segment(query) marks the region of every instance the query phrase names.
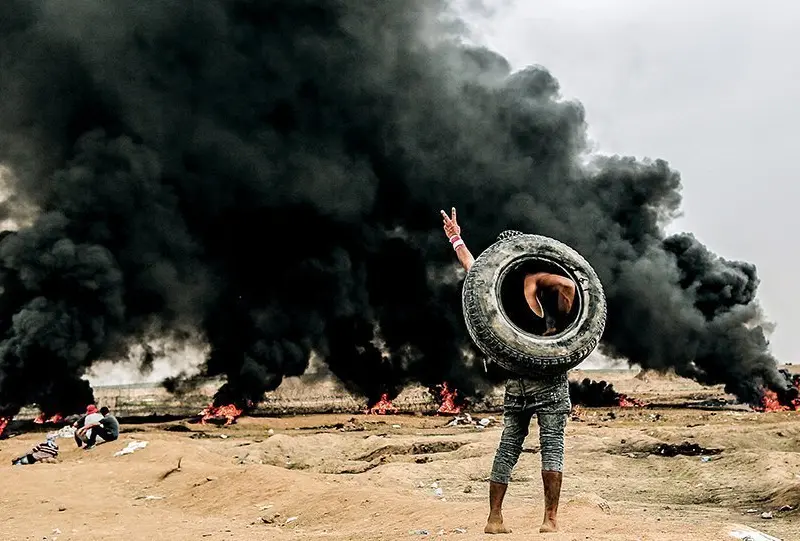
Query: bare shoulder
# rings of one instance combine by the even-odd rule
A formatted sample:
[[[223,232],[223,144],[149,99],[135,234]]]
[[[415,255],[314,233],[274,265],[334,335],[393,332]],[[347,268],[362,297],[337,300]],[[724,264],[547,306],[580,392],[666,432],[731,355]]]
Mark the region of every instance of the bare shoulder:
[[[538,272],[526,276],[525,280],[526,284],[532,282],[542,286],[559,286],[574,287],[574,284],[572,280],[566,277],[556,274],[544,272]]]

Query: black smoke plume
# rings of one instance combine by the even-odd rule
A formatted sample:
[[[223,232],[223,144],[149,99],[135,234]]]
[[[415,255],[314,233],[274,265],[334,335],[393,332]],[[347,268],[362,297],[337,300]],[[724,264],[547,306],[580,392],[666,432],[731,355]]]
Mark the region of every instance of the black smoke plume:
[[[511,228],[553,236],[574,246],[594,264],[607,290],[610,311],[603,351],[649,368],[674,370],[707,383],[723,383],[744,400],[753,400],[761,383],[785,387],[768,350],[754,298],[757,282],[753,266],[720,260],[690,236],[665,237],[663,227],[680,208],[680,177],[664,162],[621,157],[587,158],[585,114],[580,103],[560,99],[558,82],[545,68],[534,66],[512,73],[507,61],[491,50],[461,45],[458,25],[443,0],[370,1],[358,0],[206,0],[202,2],[4,0],[0,5],[0,153],[5,196],[0,215],[19,224],[0,241],[0,412],[15,413],[22,405],[37,402],[46,413],[75,411],[91,399],[91,389],[81,377],[96,359],[119,359],[132,346],[163,335],[179,341],[201,335],[211,346],[204,373],[228,378],[216,401],[244,404],[305,370],[311,351],[318,353],[349,388],[375,401],[383,391],[394,395],[411,381],[433,386],[447,380],[465,397],[479,393],[487,378],[473,361],[460,310],[460,277],[438,219],[437,209],[458,206],[465,239],[477,254],[502,230]]]
[[[588,377],[580,381],[570,380],[569,387],[570,399],[573,405],[578,405],[590,407],[619,406],[620,400],[623,396],[614,389],[613,384],[603,381],[590,380]]]

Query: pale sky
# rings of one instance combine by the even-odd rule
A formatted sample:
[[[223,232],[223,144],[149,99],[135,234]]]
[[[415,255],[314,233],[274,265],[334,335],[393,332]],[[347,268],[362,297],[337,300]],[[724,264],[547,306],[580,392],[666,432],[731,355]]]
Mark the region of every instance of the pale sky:
[[[735,0],[507,0],[487,20],[470,17],[477,38],[505,56],[516,69],[532,63],[546,66],[560,82],[565,97],[579,99],[585,106],[592,139],[601,152],[666,159],[683,177],[684,215],[670,230],[689,230],[714,251],[728,259],[743,259],[757,264],[760,279],[759,298],[768,318],[777,325],[771,338],[773,351],[782,362],[800,362],[800,348],[791,337],[800,322],[794,303],[800,296],[794,287],[800,280],[795,274],[800,260],[796,238],[800,231],[796,155],[800,146],[800,105],[800,64],[795,53],[800,50],[800,4],[785,0],[771,0],[758,7],[755,2]]]

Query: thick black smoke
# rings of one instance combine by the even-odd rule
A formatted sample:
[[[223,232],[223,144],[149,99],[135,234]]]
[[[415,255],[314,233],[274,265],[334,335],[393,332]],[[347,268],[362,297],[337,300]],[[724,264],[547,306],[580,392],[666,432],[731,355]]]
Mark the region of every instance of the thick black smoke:
[[[620,398],[624,398],[624,395],[620,395],[614,388],[612,384],[605,381],[597,381],[586,378],[581,381],[570,380],[569,387],[570,400],[573,405],[578,405],[590,407],[620,406]]]
[[[719,260],[689,236],[665,238],[662,228],[679,209],[680,178],[664,161],[642,162],[629,158],[598,158],[585,167],[586,129],[582,105],[560,99],[558,81],[543,67],[531,67],[512,74],[504,58],[488,50],[459,46],[443,0],[380,2],[357,0],[206,0],[202,2],[5,0],[0,5],[0,152],[7,198],[0,214],[23,225],[0,242],[2,293],[0,300],[0,409],[13,414],[21,405],[38,401],[46,412],[71,411],[91,399],[91,390],[80,378],[95,360],[120,358],[131,345],[164,335],[178,340],[202,334],[211,346],[205,373],[228,377],[218,402],[257,400],[286,376],[301,374],[314,350],[349,387],[373,400],[415,381],[432,386],[447,380],[464,396],[478,393],[485,377],[462,353],[470,348],[460,311],[460,279],[451,250],[440,229],[437,209],[457,205],[466,240],[477,253],[507,228],[552,235],[574,246],[591,260],[607,288],[610,311],[604,351],[651,368],[670,368],[708,383],[724,383],[743,399],[752,399],[760,382],[784,385],[767,350],[753,298],[757,282],[753,266]]]

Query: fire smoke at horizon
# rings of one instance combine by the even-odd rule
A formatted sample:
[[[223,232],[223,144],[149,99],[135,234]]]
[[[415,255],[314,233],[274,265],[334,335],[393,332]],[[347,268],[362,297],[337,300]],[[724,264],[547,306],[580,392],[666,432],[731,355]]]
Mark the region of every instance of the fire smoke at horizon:
[[[35,0],[7,0],[0,4],[0,153],[7,197],[0,205],[0,221],[26,224],[17,231],[0,232],[0,415],[13,415],[25,404],[37,403],[47,415],[80,411],[94,393],[81,376],[99,359],[123,359],[130,349],[164,336],[178,342],[203,338],[210,350],[201,376],[226,376],[213,406],[254,404],[287,376],[301,375],[314,351],[349,389],[374,403],[418,382],[431,389],[446,380],[464,397],[476,397],[503,375],[493,369],[485,375],[463,351],[471,348],[460,311],[460,275],[439,225],[438,208],[458,206],[466,240],[477,255],[505,228],[552,235],[576,248],[591,262],[605,285],[609,312],[602,352],[653,369],[669,369],[707,384],[723,383],[743,400],[757,402],[762,384],[779,393],[787,388],[768,349],[755,297],[758,281],[753,264],[721,260],[689,234],[667,236],[663,228],[679,211],[681,178],[666,162],[619,157],[588,157],[585,115],[581,103],[561,99],[556,78],[540,65],[512,73],[508,61],[489,49],[461,45],[444,0],[377,2],[314,0],[211,0],[192,4],[146,0],[64,3]]]

